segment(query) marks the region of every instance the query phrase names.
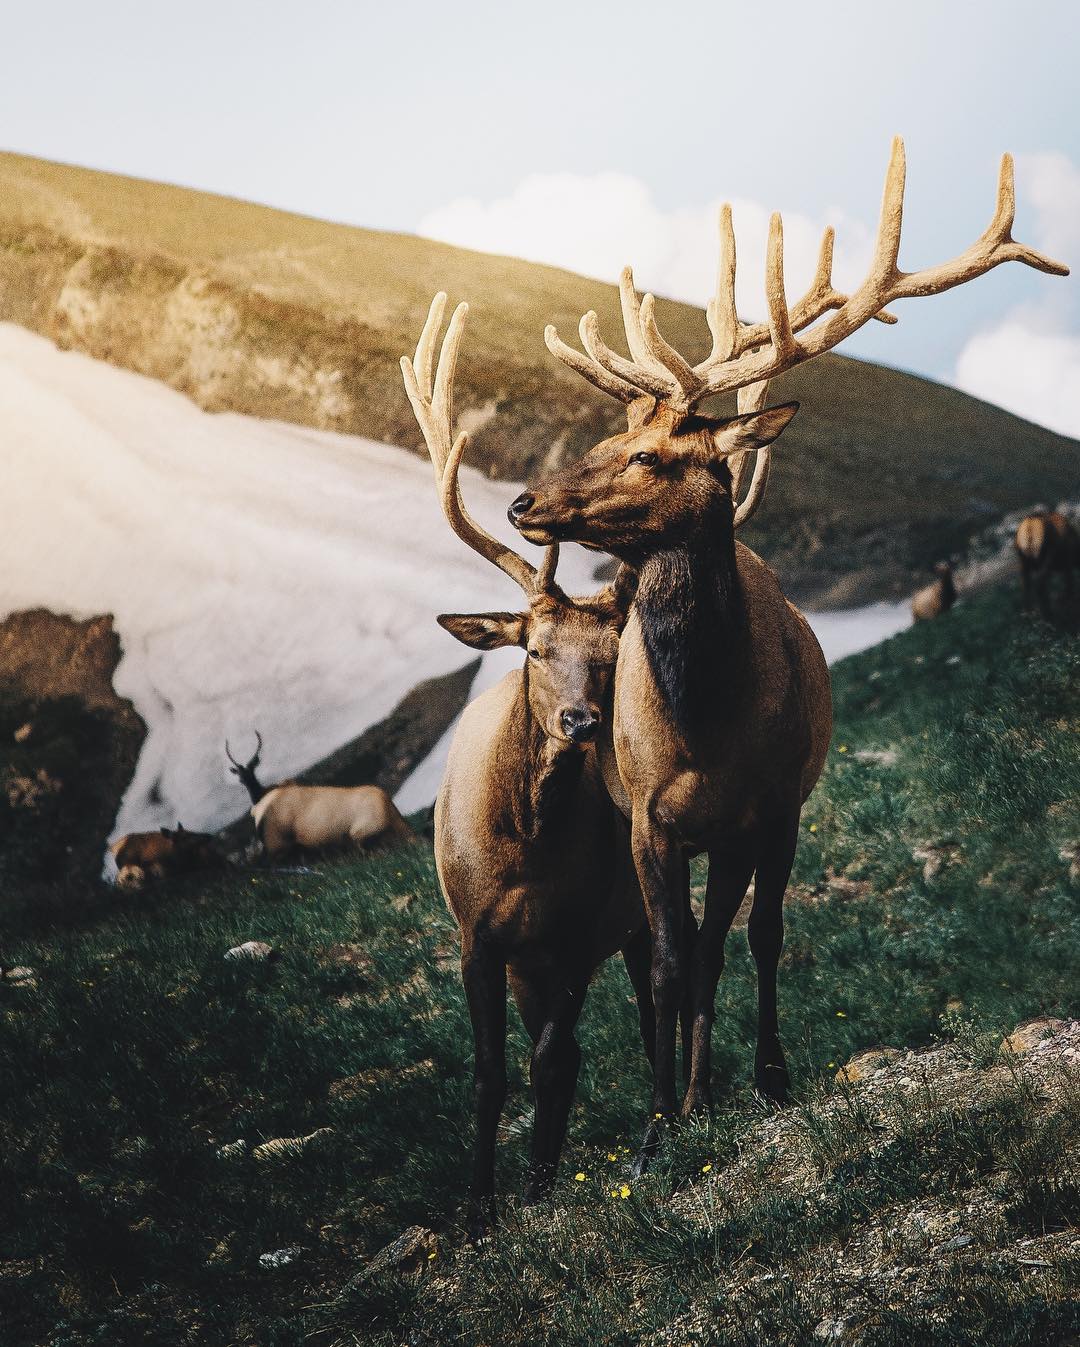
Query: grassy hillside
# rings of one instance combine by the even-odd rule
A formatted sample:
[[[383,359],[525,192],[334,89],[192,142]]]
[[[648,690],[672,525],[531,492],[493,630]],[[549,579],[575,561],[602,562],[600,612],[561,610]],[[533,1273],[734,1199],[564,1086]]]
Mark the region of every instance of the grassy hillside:
[[[474,461],[502,477],[517,478],[578,453],[619,425],[620,409],[548,356],[541,338],[547,321],[571,339],[581,312],[594,307],[611,342],[621,330],[615,288],[544,266],[469,252],[420,239],[336,225],[216,196],[0,153],[0,317],[25,325],[66,345],[168,382],[210,409],[228,409],[357,433],[415,448],[419,440],[401,385],[397,358],[413,347],[433,292],[441,288],[472,303],[471,331],[458,374],[459,410],[475,432]],[[750,536],[803,596],[841,599],[905,589],[933,558],[956,549],[971,533],[1008,510],[1073,495],[1080,472],[1080,446],[975,400],[916,377],[839,357],[827,357],[777,383],[777,397],[799,397],[804,408],[784,438],[767,510]],[[660,303],[659,320],[676,345],[694,359],[705,353],[704,317],[689,305]]]
[[[132,897],[90,892],[74,925],[25,909],[1,956],[34,972],[0,979],[0,1301],[5,1343],[447,1344],[813,1343],[1067,1343],[1080,1328],[1077,1300],[1080,1140],[1075,1029],[1028,1067],[995,1064],[1001,1033],[1030,1015],[1080,1012],[1077,842],[1080,832],[1080,654],[1073,636],[1019,616],[1012,591],[992,592],[835,669],[837,729],[824,778],[807,808],[790,905],[780,996],[797,1102],[777,1120],[765,1117],[750,1093],[754,997],[750,958],[736,930],[718,998],[716,1071],[730,1084],[713,1125],[686,1131],[647,1180],[631,1186],[625,1171],[648,1093],[626,976],[614,962],[596,979],[580,1026],[584,1068],[555,1203],[526,1216],[506,1200],[507,1229],[480,1252],[463,1249],[457,1228],[470,1136],[470,1034],[456,967],[456,942],[425,848],[309,874],[243,873]],[[515,1021],[509,1049],[511,1084],[499,1160],[502,1192],[520,1187],[528,1119],[526,1043]],[[896,1058],[867,1086],[834,1083],[838,1066],[869,1045],[920,1048],[945,1038],[931,1056]],[[224,951],[246,939],[268,940],[281,954],[269,963],[226,962]],[[421,1227],[400,1267],[371,1257],[413,1224]],[[266,1158],[257,1145],[325,1129],[304,1147]]]

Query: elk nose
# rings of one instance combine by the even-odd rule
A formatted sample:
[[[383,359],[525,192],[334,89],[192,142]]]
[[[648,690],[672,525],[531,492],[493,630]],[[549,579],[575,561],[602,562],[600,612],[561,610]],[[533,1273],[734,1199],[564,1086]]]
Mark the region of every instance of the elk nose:
[[[528,492],[523,492],[516,497],[509,507],[507,513],[509,521],[515,525],[532,507],[535,503],[535,496]]]
[[[560,718],[563,729],[568,739],[574,743],[585,743],[594,738],[600,722],[600,714],[594,708],[568,708],[561,711]]]

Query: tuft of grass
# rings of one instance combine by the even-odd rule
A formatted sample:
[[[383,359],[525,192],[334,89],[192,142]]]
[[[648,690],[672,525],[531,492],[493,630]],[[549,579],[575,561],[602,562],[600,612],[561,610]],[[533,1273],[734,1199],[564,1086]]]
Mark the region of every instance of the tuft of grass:
[[[755,1002],[752,962],[736,929],[716,1004],[717,1116],[681,1130],[646,1179],[628,1177],[648,1089],[628,980],[614,961],[595,978],[579,1028],[585,1063],[554,1201],[529,1212],[518,1207],[529,1118],[526,1038],[511,1014],[506,1129],[498,1151],[504,1228],[479,1251],[463,1247],[459,1223],[471,1136],[471,1034],[456,967],[456,938],[425,846],[300,874],[242,871],[128,895],[88,891],[83,910],[10,911],[3,960],[36,968],[37,987],[0,984],[0,1301],[5,1343],[389,1343],[613,1344],[670,1341],[813,1343],[815,1327],[851,1317],[865,1344],[1064,1341],[1078,1326],[1066,1232],[1080,1224],[1075,1177],[1062,1163],[1080,1144],[1076,1094],[1048,1113],[1037,1091],[1010,1077],[975,1109],[957,1104],[913,1063],[911,1090],[875,1113],[856,1088],[830,1084],[836,1068],[861,1047],[941,1047],[972,1071],[995,1070],[1001,1031],[1034,1014],[1076,1014],[1080,940],[1076,885],[1060,852],[1080,834],[1080,652],[1068,633],[1019,616],[1014,595],[992,592],[835,669],[836,734],[824,778],[808,806],[789,904],[780,996],[796,1106],[776,1119],[750,1093]],[[911,1255],[924,1297],[889,1301],[842,1267],[908,1247],[919,1212],[952,1210],[970,1194],[979,1254]],[[437,1253],[418,1274],[364,1273],[373,1254],[412,1224],[434,1229]],[[250,1152],[264,1139],[304,1136],[326,1126],[334,1132],[293,1157],[262,1164]],[[245,939],[265,939],[281,952],[271,963],[226,963],[224,951]],[[782,1147],[797,1143],[807,1189],[793,1188]],[[277,1269],[261,1266],[260,1255],[296,1245],[302,1254]],[[1032,1267],[1009,1260],[1019,1238],[1035,1239]],[[247,1151],[224,1159],[219,1149],[240,1140]]]

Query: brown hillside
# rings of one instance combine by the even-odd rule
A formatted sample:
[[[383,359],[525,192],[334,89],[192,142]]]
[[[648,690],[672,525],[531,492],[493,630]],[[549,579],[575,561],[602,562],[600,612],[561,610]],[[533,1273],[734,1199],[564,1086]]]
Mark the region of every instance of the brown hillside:
[[[361,434],[416,449],[419,441],[401,385],[397,358],[412,347],[433,293],[440,287],[472,304],[471,330],[457,379],[461,421],[474,430],[473,462],[512,480],[577,453],[619,425],[620,409],[547,355],[542,328],[550,320],[570,337],[583,310],[595,307],[611,340],[620,329],[615,288],[545,266],[470,252],[417,238],[337,225],[209,194],[0,153],[0,315],[70,347],[165,381],[210,410],[230,410]],[[841,357],[827,357],[778,383],[777,396],[799,398],[804,408],[784,439],[767,509],[750,537],[805,597],[901,592],[936,557],[958,548],[972,533],[1009,510],[1074,495],[1080,474],[1080,446],[963,394],[899,372]],[[692,356],[705,352],[702,314],[688,305],[661,302],[658,318],[677,346]]]

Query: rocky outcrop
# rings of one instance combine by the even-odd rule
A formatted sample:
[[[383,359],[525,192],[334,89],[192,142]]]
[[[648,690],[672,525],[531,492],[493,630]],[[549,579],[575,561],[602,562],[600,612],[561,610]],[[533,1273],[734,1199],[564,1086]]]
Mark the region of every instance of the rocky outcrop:
[[[12,614],[0,624],[0,855],[0,884],[5,892],[20,882],[84,880],[100,869],[102,844],[112,825],[145,738],[146,728],[130,702],[117,696],[111,681],[122,652],[110,615],[81,621],[37,609]]]

